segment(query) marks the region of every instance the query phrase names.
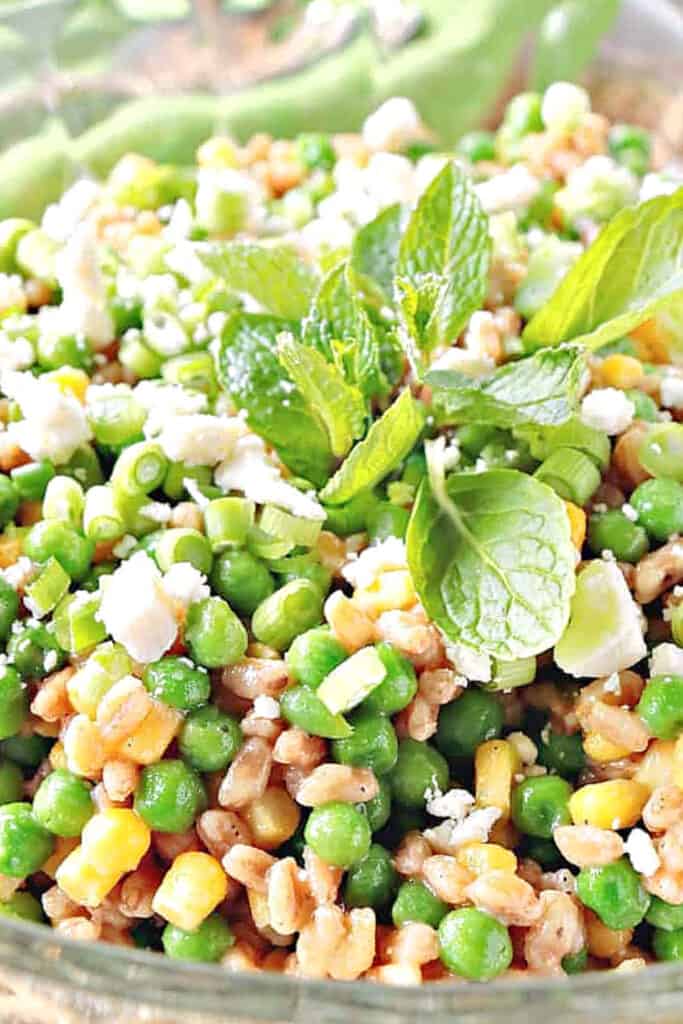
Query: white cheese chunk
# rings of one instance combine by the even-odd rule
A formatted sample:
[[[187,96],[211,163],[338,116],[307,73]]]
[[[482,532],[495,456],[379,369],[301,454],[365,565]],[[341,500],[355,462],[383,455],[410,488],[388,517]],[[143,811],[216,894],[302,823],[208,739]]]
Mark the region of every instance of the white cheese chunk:
[[[625,845],[625,850],[635,871],[647,877],[656,873],[660,866],[660,858],[654,846],[651,836],[644,830],[640,828],[633,828],[628,836]]]
[[[403,146],[424,136],[425,129],[419,114],[413,102],[406,97],[392,97],[386,101],[364,121],[362,132],[363,141],[372,152],[400,150]]]
[[[203,414],[173,416],[165,421],[162,430],[157,439],[167,457],[176,462],[182,462],[189,466],[213,466],[228,458],[238,438],[245,434],[246,428],[242,419],[237,417],[227,418]]]
[[[605,432],[610,435],[617,435],[626,430],[632,423],[635,412],[635,406],[622,391],[614,388],[604,388],[593,390],[583,398],[581,406],[581,419],[586,425]]]
[[[649,662],[650,675],[683,675],[683,649],[672,643],[661,643],[653,649]]]
[[[108,308],[106,288],[100,271],[94,230],[87,224],[81,224],[70,236],[57,262],[57,275],[64,296],[59,310],[62,327],[65,333],[83,335],[95,349],[103,349],[114,339],[114,323]]]
[[[98,615],[112,638],[123,645],[134,661],[148,663],[159,659],[173,643],[177,634],[177,624],[172,601],[165,589],[161,574],[153,561],[143,552],[138,552],[120,566],[113,574],[101,578],[100,587],[102,598]]]
[[[232,454],[215,469],[215,481],[218,487],[226,493],[232,490],[239,491],[258,504],[275,504],[305,518],[320,520],[326,519],[326,513],[315,497],[301,491],[283,479],[279,469],[266,452],[264,443],[257,435],[247,434],[236,441]]]
[[[189,562],[180,562],[173,564],[163,577],[163,589],[173,600],[178,602],[186,608],[193,604],[210,596],[210,589],[206,582],[206,577]]]
[[[92,437],[84,409],[72,394],[62,392],[56,383],[44,378],[35,378],[31,374],[9,371],[2,374],[2,386],[4,393],[18,403],[24,419],[9,424],[7,430],[8,437],[37,461],[48,459],[58,464],[67,462],[78,447]]]

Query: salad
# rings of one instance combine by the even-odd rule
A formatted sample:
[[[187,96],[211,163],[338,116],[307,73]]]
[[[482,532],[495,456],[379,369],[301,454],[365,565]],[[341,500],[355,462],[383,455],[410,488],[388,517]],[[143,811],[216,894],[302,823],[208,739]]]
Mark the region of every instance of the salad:
[[[126,155],[103,182],[80,179],[35,223],[15,217],[0,223],[0,635],[0,914],[48,924],[72,940],[113,942],[239,970],[400,984],[534,974],[563,976],[591,969],[630,970],[683,956],[683,335],[683,179],[674,169],[650,170],[650,139],[635,126],[606,123],[581,87],[561,82],[511,99],[497,132],[474,131],[443,153],[408,100],[396,97],[369,117],[359,135],[206,140],[192,169]]]

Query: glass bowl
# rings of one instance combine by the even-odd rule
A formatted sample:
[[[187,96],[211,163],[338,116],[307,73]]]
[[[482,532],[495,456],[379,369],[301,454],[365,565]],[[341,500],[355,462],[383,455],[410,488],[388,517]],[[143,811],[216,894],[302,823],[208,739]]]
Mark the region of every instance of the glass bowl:
[[[161,129],[140,118],[137,135],[125,136],[125,146],[180,160],[216,127],[216,118],[202,115],[207,90],[230,97],[245,132],[262,128],[285,134],[298,128],[279,103],[262,116],[264,98],[286,94],[293,78],[325,63],[326,58],[357,42],[359,22],[356,11],[321,32],[273,38],[272,19],[243,9],[255,0],[225,1],[222,9],[212,0],[198,0],[190,11],[185,0],[145,0],[144,18],[131,0],[119,4],[115,18],[104,0],[80,7],[75,0],[34,0],[0,12],[0,131],[1,217],[17,212],[17,196],[37,210],[51,197],[42,186],[48,183],[58,190],[75,174],[104,168],[120,155],[116,129],[121,110],[155,97],[162,110],[165,97],[184,95],[180,128],[170,145]],[[508,979],[483,986],[454,982],[407,988],[361,983],[303,981],[279,974],[230,973],[220,968],[181,963],[119,946],[75,943],[48,929],[0,917],[0,1021],[16,1024],[136,1024],[346,1024],[352,1015],[368,1024],[410,1024],[427,1017],[435,1024],[534,1024],[552,1019],[554,1024],[572,1024],[581,1016],[610,1024],[679,1024],[683,1018],[683,967],[669,963],[643,970],[594,973],[566,980]],[[639,122],[658,131],[657,161],[664,162],[683,152],[683,2],[679,0],[624,0],[620,16],[588,72],[596,108],[615,118]],[[490,111],[525,80],[523,52],[503,89],[491,94]],[[376,97],[362,94],[362,103],[335,113],[336,128],[357,127],[358,112]],[[303,125],[320,128],[318,104],[311,104],[309,123],[305,105],[298,113]],[[286,17],[292,5],[278,4],[278,18]],[[416,92],[430,88],[429,81],[415,79]],[[400,31],[420,32],[418,23],[404,25]],[[30,181],[22,193],[15,192],[20,178]],[[387,38],[387,53],[402,40]],[[105,125],[108,132],[108,149],[101,145]],[[192,50],[195,60],[186,63],[182,55]],[[334,97],[335,76],[326,85]]]

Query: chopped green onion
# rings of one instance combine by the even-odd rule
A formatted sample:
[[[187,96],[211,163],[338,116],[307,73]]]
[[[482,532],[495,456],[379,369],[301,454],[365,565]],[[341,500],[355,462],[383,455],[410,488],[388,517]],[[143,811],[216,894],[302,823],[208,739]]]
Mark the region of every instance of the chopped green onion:
[[[536,471],[535,475],[538,479],[552,487],[559,496],[580,506],[585,505],[600,485],[601,475],[594,462],[581,451],[569,447],[556,449]]]
[[[683,604],[677,604],[671,610],[671,614],[670,625],[674,642],[679,646],[683,646]]]
[[[353,654],[330,672],[317,689],[317,697],[332,714],[343,713],[352,709],[360,703],[377,687],[382,683],[387,674],[387,669],[374,647],[365,647]]]
[[[55,469],[52,463],[46,460],[39,462],[29,463],[12,470],[10,476],[22,500],[41,500],[51,479],[55,476]]]
[[[85,443],[76,450],[67,464],[60,466],[61,473],[73,478],[86,489],[92,486],[103,483],[104,477],[98,457],[93,447]]]
[[[94,719],[96,714],[98,704],[107,691],[120,679],[131,672],[133,661],[122,646],[111,642],[105,642],[95,648],[83,665],[69,681],[68,686],[69,697],[74,708]]]
[[[282,558],[291,552],[295,546],[292,541],[277,538],[265,533],[259,526],[254,526],[249,530],[246,540],[247,549],[254,555],[265,560],[278,559]]]
[[[112,487],[105,485],[98,485],[90,489],[86,496],[83,522],[85,535],[96,542],[114,540],[124,535],[126,526],[118,507],[116,497]]]
[[[151,379],[159,376],[163,363],[163,359],[143,342],[139,331],[131,330],[126,333],[119,350],[118,357],[119,361],[137,377],[141,379]]]
[[[136,400],[133,395],[123,391],[98,400],[88,406],[88,418],[96,440],[99,444],[117,447],[129,444],[142,436],[142,430],[146,417],[145,409]]]
[[[119,457],[113,469],[111,479],[114,487],[125,494],[133,496],[149,493],[163,484],[168,465],[168,461],[159,444],[149,441],[135,443],[126,448]]]
[[[246,542],[248,533],[254,525],[255,507],[253,502],[247,499],[238,497],[222,497],[209,502],[204,509],[205,530],[213,551],[218,552],[230,546],[243,546]]]
[[[174,563],[188,562],[201,572],[206,574],[210,571],[213,559],[209,540],[197,530],[189,528],[173,528],[162,531],[155,547],[155,552],[157,563],[162,570],[167,571]]]
[[[537,662],[535,655],[511,661],[504,661],[494,660],[492,664],[491,681],[482,685],[483,689],[491,691],[508,691],[518,687],[527,685],[533,682],[536,675]]]
[[[97,617],[100,604],[100,593],[89,593],[85,591],[79,591],[75,594],[65,596],[57,608],[54,615],[55,636],[60,647],[73,654],[77,654],[94,646],[106,638],[107,630]]]
[[[189,466],[180,462],[173,462],[169,465],[163,485],[164,494],[173,501],[181,501],[187,492],[185,480],[195,481],[199,487],[211,486],[212,476],[210,467],[204,466]]]
[[[84,492],[78,481],[68,476],[60,475],[52,478],[48,483],[43,500],[42,513],[44,519],[58,519],[68,523],[77,529],[81,528],[84,506]]]
[[[188,352],[167,360],[164,364],[162,370],[162,378],[170,383],[177,384],[189,389],[200,391],[208,395],[215,395],[218,389],[213,358],[209,352]]]
[[[25,594],[25,602],[31,614],[40,619],[53,610],[68,591],[71,579],[56,558],[51,557],[39,573],[26,589]]]
[[[273,505],[267,505],[262,510],[259,525],[264,532],[282,540],[292,541],[295,546],[306,547],[314,547],[322,528],[322,521],[302,518],[291,514]]]

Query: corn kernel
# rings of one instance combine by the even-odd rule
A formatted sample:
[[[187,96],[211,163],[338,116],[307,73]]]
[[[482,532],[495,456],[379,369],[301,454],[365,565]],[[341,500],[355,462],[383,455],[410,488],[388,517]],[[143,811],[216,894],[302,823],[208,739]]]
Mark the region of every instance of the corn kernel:
[[[651,742],[639,764],[634,776],[635,780],[645,786],[651,791],[658,787],[673,784],[676,770],[675,766],[677,758],[675,752],[676,743],[672,740],[658,740]]]
[[[570,524],[571,539],[573,544],[578,551],[582,550],[586,535],[586,515],[582,508],[569,501],[564,501]]]
[[[200,167],[215,168],[234,168],[238,166],[238,159],[237,148],[234,141],[227,137],[216,136],[206,140],[197,150],[196,157],[197,162]]]
[[[97,865],[104,865],[119,877],[124,873],[134,870],[149,848],[151,837],[150,829],[134,810],[123,808],[109,808],[94,815],[84,827],[81,838],[81,844],[87,852],[88,860]]]
[[[599,783],[586,785],[573,793],[569,801],[569,809],[574,823],[591,825],[600,828],[617,830],[630,827],[636,824],[640,818],[642,810],[650,794],[649,789],[644,785],[633,780],[616,779]]]
[[[22,543],[20,538],[5,536],[0,536],[0,569],[8,568],[16,563],[22,554]]]
[[[492,871],[501,871],[515,874],[517,867],[517,858],[513,852],[495,843],[472,842],[462,847],[458,850],[456,857],[459,864],[476,876]]]
[[[587,757],[597,763],[602,764],[617,760],[627,756],[632,752],[628,749],[613,743],[606,739],[598,733],[588,733],[584,738],[583,743],[583,747]]]
[[[625,390],[637,387],[644,375],[642,363],[636,358],[625,354],[615,353],[604,359],[600,366],[600,375],[605,386]]]
[[[272,787],[267,789],[262,796],[252,801],[243,810],[243,816],[250,828],[254,845],[265,850],[275,849],[290,838],[297,829],[300,819],[300,810],[286,790]]]
[[[412,607],[417,599],[410,573],[406,570],[393,570],[382,572],[371,585],[365,588],[354,590],[354,601],[366,614],[376,617],[385,611],[400,610],[405,610]]]
[[[202,852],[186,852],[176,857],[155,894],[152,904],[154,911],[176,926],[188,931],[195,930],[225,897],[228,890],[227,877],[221,865],[214,857]]]
[[[649,319],[630,331],[630,337],[634,340],[639,358],[644,361],[662,364],[670,363],[670,349],[671,337],[662,324],[656,319]]]
[[[55,880],[64,893],[75,902],[91,908],[99,906],[106,896],[116,884],[120,876],[115,870],[110,870],[106,864],[95,865],[82,845],[75,848],[62,862],[55,873]]]
[[[63,393],[71,393],[79,402],[84,403],[86,391],[91,382],[85,371],[75,367],[65,366],[49,372],[44,375],[44,379],[52,381],[56,384]]]
[[[57,871],[62,862],[66,859],[69,854],[78,847],[80,842],[79,837],[64,837],[56,836],[52,855],[42,866],[40,871],[54,879]]]
[[[509,819],[511,791],[514,775],[520,769],[520,760],[515,748],[505,740],[491,740],[479,745],[475,754],[475,793],[477,804],[481,807],[496,807],[500,809],[503,820]]]
[[[136,763],[146,765],[154,763],[161,759],[167,748],[178,732],[183,722],[183,715],[174,709],[153,699],[152,709],[134,733],[123,742],[118,750],[120,754]]]

